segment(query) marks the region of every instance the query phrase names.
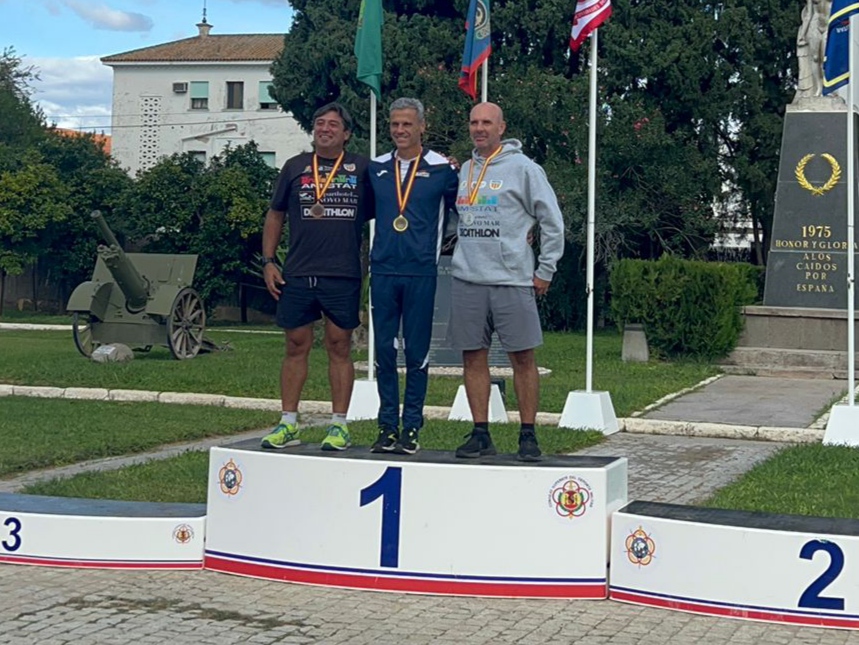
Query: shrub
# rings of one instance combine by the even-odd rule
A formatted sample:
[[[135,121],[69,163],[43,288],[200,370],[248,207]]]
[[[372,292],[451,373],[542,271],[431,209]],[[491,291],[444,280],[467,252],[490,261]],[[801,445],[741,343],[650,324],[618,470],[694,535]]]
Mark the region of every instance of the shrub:
[[[611,272],[612,312],[619,327],[628,323],[640,323],[644,325],[650,347],[658,353],[670,356],[685,355],[709,359],[726,355],[735,345],[742,329],[741,306],[752,303],[757,296],[756,273],[743,264],[727,264],[685,260],[667,255],[656,261],[624,259],[617,262]]]

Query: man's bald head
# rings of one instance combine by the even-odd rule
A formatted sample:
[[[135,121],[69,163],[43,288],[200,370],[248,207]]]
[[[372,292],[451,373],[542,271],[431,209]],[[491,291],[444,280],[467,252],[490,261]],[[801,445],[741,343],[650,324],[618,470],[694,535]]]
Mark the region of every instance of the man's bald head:
[[[484,157],[488,156],[499,147],[506,128],[502,109],[496,103],[484,102],[474,106],[471,111],[469,125],[470,136],[479,154]]]

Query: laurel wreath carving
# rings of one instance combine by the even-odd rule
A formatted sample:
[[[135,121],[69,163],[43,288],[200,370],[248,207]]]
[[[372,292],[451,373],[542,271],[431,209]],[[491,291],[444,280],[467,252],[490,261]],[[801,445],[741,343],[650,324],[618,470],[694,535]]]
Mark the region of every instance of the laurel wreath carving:
[[[800,160],[795,169],[795,175],[801,187],[809,191],[816,196],[820,196],[832,189],[839,181],[841,174],[841,167],[835,158],[831,154],[825,153],[821,155],[829,164],[831,168],[831,174],[828,180],[822,186],[815,186],[805,177],[805,166],[817,155],[813,154],[807,154]]]

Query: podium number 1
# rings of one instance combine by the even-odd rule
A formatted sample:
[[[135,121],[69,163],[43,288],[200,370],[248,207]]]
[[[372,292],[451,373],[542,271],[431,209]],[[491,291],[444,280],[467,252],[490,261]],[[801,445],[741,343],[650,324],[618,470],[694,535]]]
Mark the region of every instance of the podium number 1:
[[[379,479],[360,491],[360,507],[365,506],[382,497],[380,567],[398,568],[400,525],[401,495],[402,485],[402,468],[389,466]]]

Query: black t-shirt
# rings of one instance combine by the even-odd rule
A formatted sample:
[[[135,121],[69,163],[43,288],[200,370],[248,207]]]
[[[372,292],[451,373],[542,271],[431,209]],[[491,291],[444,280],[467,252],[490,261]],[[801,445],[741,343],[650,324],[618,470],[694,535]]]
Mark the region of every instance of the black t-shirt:
[[[313,153],[302,153],[288,160],[280,172],[270,205],[271,210],[285,212],[289,230],[289,246],[283,269],[283,277],[303,277],[312,276],[361,278],[360,250],[364,223],[374,212],[368,174],[368,158],[347,151],[321,202],[325,212],[315,216],[310,210],[317,201],[314,183]],[[337,160],[317,157],[321,189]]]

